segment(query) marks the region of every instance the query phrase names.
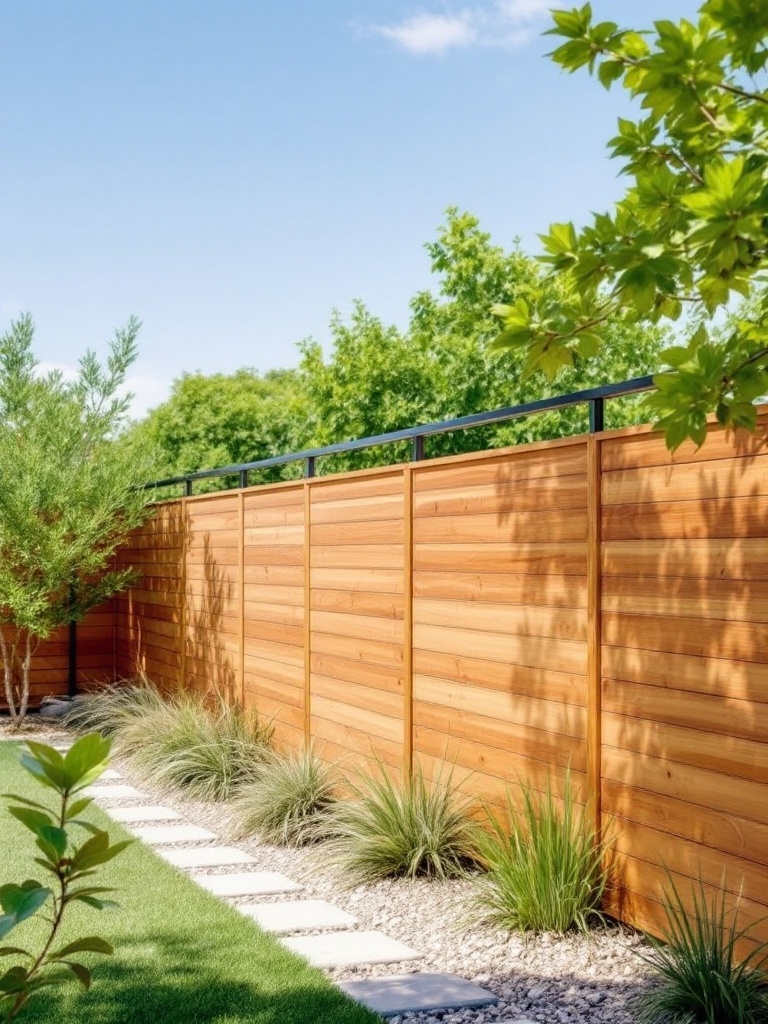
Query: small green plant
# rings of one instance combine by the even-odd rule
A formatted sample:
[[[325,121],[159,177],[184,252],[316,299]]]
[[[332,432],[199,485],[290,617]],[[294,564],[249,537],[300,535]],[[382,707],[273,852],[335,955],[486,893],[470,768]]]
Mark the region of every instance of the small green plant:
[[[156,781],[183,789],[191,797],[204,800],[227,799],[240,787],[259,778],[270,749],[271,730],[256,718],[222,701],[211,711],[197,695],[178,694],[162,702],[162,706],[128,722],[116,735],[116,746],[119,752],[127,754],[138,772]]]
[[[100,937],[84,937],[59,946],[55,945],[67,908],[78,901],[98,910],[115,905],[102,897],[112,890],[90,883],[96,868],[112,859],[129,844],[131,840],[110,844],[109,834],[79,817],[92,801],[78,794],[100,776],[107,764],[110,742],[94,733],[80,738],[64,756],[49,746],[29,741],[20,762],[41,786],[56,793],[59,805],[53,811],[42,803],[10,794],[3,794],[12,801],[9,812],[33,834],[39,854],[34,860],[49,875],[48,884],[32,879],[0,886],[0,941],[4,940],[18,925],[47,908],[47,930],[40,949],[36,953],[15,945],[0,946],[0,957],[19,960],[0,976],[0,1020],[8,1022],[14,1020],[34,993],[44,987],[58,985],[73,977],[87,989],[92,981],[88,968],[74,958],[82,952],[110,955],[114,949]],[[78,826],[90,833],[84,842],[76,843],[71,831]]]
[[[768,972],[763,965],[768,951],[768,942],[756,947],[742,961],[737,958],[736,948],[752,929],[737,927],[738,907],[727,910],[723,887],[709,899],[702,881],[692,884],[690,913],[670,874],[663,901],[667,922],[663,942],[649,937],[651,951],[638,953],[652,968],[661,984],[637,998],[638,1017],[645,1024],[663,1024],[668,1021],[690,1024],[764,1024],[768,1019]]]
[[[282,846],[303,846],[319,841],[328,835],[330,813],[334,805],[334,791],[338,784],[337,772],[310,750],[282,755],[274,754],[263,763],[259,778],[241,788],[235,804],[242,836],[255,832],[263,841]]]
[[[522,784],[522,811],[517,811],[507,790],[509,825],[508,829],[493,816],[489,816],[489,830],[481,839],[481,854],[487,873],[478,880],[475,904],[484,920],[504,929],[565,932],[573,928],[586,932],[592,919],[601,919],[599,908],[606,883],[605,846],[588,820],[586,807],[577,808],[573,797],[570,774],[567,772],[561,801],[555,797],[548,779],[544,793],[537,793],[528,784]]]
[[[106,736],[118,734],[128,724],[141,717],[158,712],[164,705],[163,697],[146,677],[142,676],[135,680],[119,682],[76,697],[65,712],[64,723],[80,732],[96,731]]]
[[[339,802],[333,820],[332,856],[354,880],[373,881],[387,877],[434,877],[443,879],[463,876],[476,863],[478,827],[468,815],[469,799],[460,796],[452,783],[453,771],[430,782],[425,779],[422,768],[417,764],[408,778],[402,781],[393,779],[382,762],[378,761],[374,775],[367,777],[359,784],[351,784],[353,800]]]

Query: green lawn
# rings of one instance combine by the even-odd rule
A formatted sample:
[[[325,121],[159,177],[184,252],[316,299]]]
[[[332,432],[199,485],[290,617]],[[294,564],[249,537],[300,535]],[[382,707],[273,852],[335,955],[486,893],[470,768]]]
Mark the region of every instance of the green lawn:
[[[267,1024],[372,1024],[380,1019],[346,998],[318,970],[311,968],[218,899],[205,892],[137,842],[106,867],[96,883],[113,885],[119,891],[114,897],[120,904],[120,910],[100,912],[76,905],[63,938],[87,934],[101,935],[116,947],[114,957],[81,957],[94,970],[94,984],[88,993],[75,984],[37,996],[18,1019],[33,1024]],[[32,861],[35,850],[32,836],[6,812],[7,799],[0,809],[0,884],[44,875]],[[39,799],[42,791],[17,764],[19,746],[0,741],[0,790]],[[89,812],[95,824],[108,828],[113,839],[125,838],[127,833],[94,806]],[[21,945],[34,940],[35,925],[24,924],[7,941]]]

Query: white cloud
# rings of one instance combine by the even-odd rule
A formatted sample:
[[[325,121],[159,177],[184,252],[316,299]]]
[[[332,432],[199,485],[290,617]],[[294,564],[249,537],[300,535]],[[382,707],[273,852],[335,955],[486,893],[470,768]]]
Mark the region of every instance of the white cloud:
[[[475,41],[476,32],[471,16],[464,14],[449,16],[434,14],[421,14],[406,19],[401,23],[390,26],[379,26],[375,30],[410,52],[417,54],[442,53],[449,49],[466,46]]]
[[[395,24],[371,26],[373,31],[415,55],[442,54],[452,49],[463,48],[473,45],[514,48],[525,44],[535,32],[536,25],[547,13],[551,0],[495,0],[492,4],[461,9],[451,13],[421,13],[410,16]]]

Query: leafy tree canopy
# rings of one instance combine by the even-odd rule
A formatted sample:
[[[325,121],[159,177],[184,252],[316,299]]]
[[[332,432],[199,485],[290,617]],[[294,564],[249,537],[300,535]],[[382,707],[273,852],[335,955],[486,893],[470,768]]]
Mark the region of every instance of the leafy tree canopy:
[[[506,325],[496,344],[523,357],[526,374],[543,371],[550,376],[579,359],[592,358],[610,346],[605,324],[618,320],[625,323],[678,321],[679,342],[665,351],[652,402],[671,448],[690,436],[697,444],[704,440],[707,413],[715,412],[720,423],[755,428],[755,399],[768,392],[768,293],[765,286],[768,255],[768,5],[764,0],[708,0],[701,5],[698,21],[656,21],[653,31],[641,32],[594,20],[590,3],[570,11],[555,11],[552,34],[561,40],[551,57],[569,73],[585,68],[607,88],[619,81],[639,103],[642,113],[637,119],[619,119],[618,132],[608,145],[629,181],[625,195],[610,212],[602,213],[580,231],[571,223],[552,225],[544,239],[545,257],[560,288],[535,287],[496,308]]]
[[[136,445],[116,435],[125,418],[131,395],[123,393],[126,372],[137,355],[135,339],[140,325],[133,318],[124,330],[117,331],[105,366],[90,351],[82,358],[77,376],[70,382],[58,370],[42,374],[32,351],[33,327],[30,316],[23,316],[0,339],[0,617],[0,646],[2,650],[5,696],[13,716],[24,717],[29,695],[29,667],[36,645],[58,627],[78,618],[129,583],[130,572],[112,568],[112,555],[129,530],[143,520],[148,493],[137,488],[154,470],[151,462]]]

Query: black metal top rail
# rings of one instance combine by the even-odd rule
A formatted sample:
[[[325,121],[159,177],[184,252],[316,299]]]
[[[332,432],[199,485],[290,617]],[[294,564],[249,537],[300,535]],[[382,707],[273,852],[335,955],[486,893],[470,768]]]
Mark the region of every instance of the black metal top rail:
[[[191,473],[148,483],[144,488],[149,489],[184,484],[186,495],[191,495],[195,480],[229,476],[238,476],[238,487],[248,487],[248,474],[252,471],[304,461],[306,477],[314,477],[316,459],[325,456],[364,449],[393,442],[407,440],[412,440],[412,461],[419,461],[425,457],[425,438],[464,429],[508,421],[534,414],[587,404],[589,408],[589,432],[594,433],[604,430],[604,400],[637,394],[654,389],[653,376],[644,376],[622,382],[452,419],[407,428],[365,438],[337,443],[319,448]]]

